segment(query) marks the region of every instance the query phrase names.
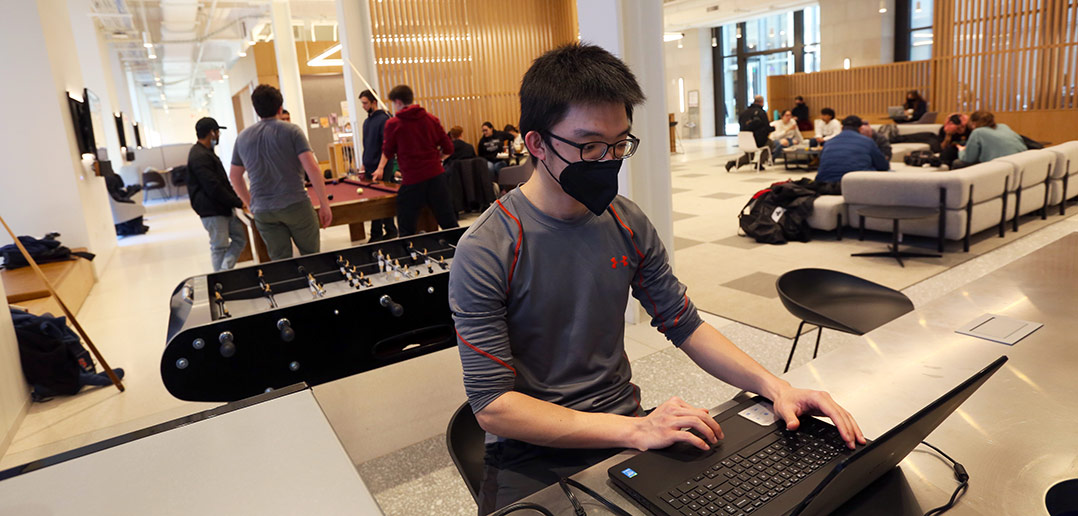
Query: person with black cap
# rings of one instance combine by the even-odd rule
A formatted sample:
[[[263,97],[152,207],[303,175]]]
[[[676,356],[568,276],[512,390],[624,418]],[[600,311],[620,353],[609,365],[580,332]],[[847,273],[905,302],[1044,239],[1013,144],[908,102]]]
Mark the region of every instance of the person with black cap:
[[[245,206],[231,186],[222,163],[213,150],[218,143],[221,127],[214,118],[204,117],[197,121],[195,127],[198,140],[189,151],[187,166],[188,170],[187,185],[191,206],[199,216],[210,237],[211,259],[214,272],[233,268],[247,243],[247,227],[236,215],[233,209]]]
[[[861,134],[859,130],[862,125],[862,119],[856,115],[851,115],[842,120],[842,131],[829,140],[821,152],[819,168],[815,179],[817,182],[840,183],[843,175],[853,171],[885,171],[889,169],[889,163],[873,140]]]

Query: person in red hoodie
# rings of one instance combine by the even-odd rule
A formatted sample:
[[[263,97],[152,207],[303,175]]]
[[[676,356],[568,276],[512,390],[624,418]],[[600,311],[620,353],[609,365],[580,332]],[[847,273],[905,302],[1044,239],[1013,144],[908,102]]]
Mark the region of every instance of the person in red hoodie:
[[[413,104],[414,96],[412,89],[406,85],[398,85],[390,91],[389,96],[395,115],[386,122],[384,127],[383,156],[378,168],[372,176],[375,181],[381,180],[388,159],[396,156],[401,173],[401,185],[397,198],[397,214],[399,233],[401,237],[416,234],[418,217],[424,205],[430,207],[440,227],[446,229],[458,227],[456,213],[453,207],[442,163],[443,158],[453,153],[454,147],[438,118],[426,112],[423,107]]]

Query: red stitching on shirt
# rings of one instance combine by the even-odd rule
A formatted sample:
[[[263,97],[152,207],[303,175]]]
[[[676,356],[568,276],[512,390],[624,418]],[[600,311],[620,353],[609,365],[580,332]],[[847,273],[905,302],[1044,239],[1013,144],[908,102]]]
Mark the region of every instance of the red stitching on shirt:
[[[639,266],[637,270],[638,280],[638,284],[644,292],[646,297],[653,306],[653,311],[660,320],[659,331],[665,333],[667,329],[665,325],[665,321],[646,287],[644,287],[643,282],[642,270]],[[634,233],[629,226],[622,221],[612,205],[609,208],[614,215],[619,224],[629,233],[629,239],[638,255],[641,260],[640,264],[642,267],[645,257],[637,247],[633,238]]]
[[[674,322],[674,326],[677,326],[680,316],[687,310],[688,306],[688,302],[687,295],[683,295],[685,302],[683,307],[681,311],[679,311],[675,318]]]
[[[478,348],[470,343],[461,336],[458,330],[454,329],[457,337],[466,345],[478,353],[486,357],[508,369],[516,376],[517,372],[513,367],[496,357]]]
[[[512,215],[502,203],[501,203],[499,198],[496,201],[500,208],[511,218],[516,222],[518,226],[519,234],[514,252],[514,258],[509,271],[506,293],[508,294],[511,288],[511,284],[515,270],[516,265],[518,261],[520,249],[524,235],[522,225],[519,219]]]

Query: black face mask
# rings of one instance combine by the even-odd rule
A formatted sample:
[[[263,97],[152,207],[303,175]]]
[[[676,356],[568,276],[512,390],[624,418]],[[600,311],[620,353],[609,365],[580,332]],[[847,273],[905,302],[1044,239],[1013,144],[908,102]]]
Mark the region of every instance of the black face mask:
[[[569,162],[563,158],[551,148],[555,155],[569,164],[561,173],[561,180],[555,179],[545,161],[543,163],[548,173],[562,188],[566,193],[585,206],[597,216],[601,216],[616,196],[618,189],[617,177],[622,165],[622,160],[613,160],[589,162],[585,161]]]

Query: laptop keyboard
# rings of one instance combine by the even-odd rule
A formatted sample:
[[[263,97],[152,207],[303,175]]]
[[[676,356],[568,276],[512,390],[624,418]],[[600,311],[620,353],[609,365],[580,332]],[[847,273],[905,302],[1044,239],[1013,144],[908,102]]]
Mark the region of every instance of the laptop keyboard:
[[[763,438],[737,453],[708,465],[659,496],[668,507],[665,512],[687,516],[730,516],[754,514],[761,507],[835,458],[846,446],[834,426],[810,424],[803,431],[791,432],[783,430]]]

